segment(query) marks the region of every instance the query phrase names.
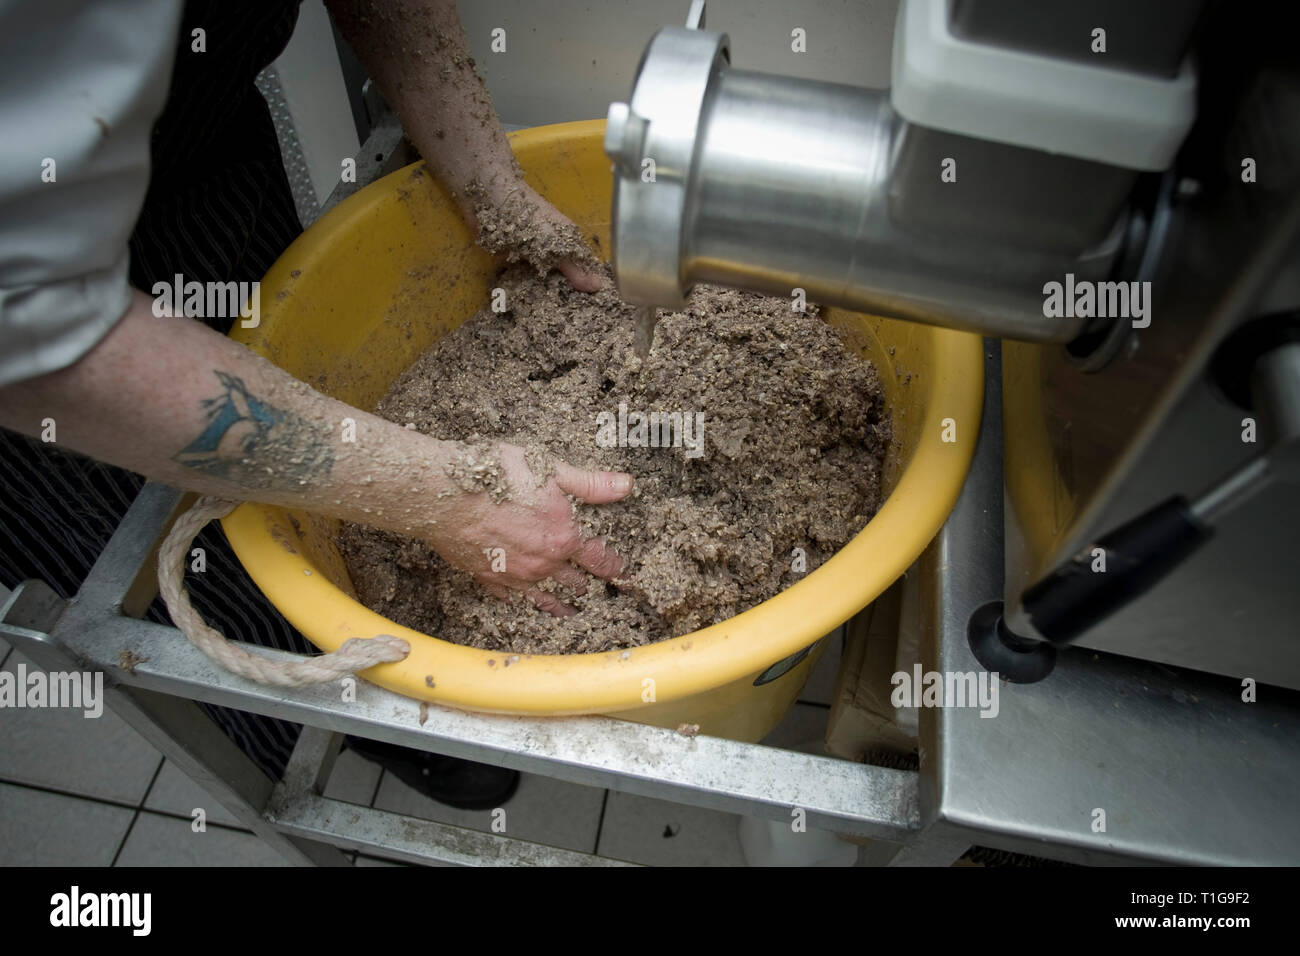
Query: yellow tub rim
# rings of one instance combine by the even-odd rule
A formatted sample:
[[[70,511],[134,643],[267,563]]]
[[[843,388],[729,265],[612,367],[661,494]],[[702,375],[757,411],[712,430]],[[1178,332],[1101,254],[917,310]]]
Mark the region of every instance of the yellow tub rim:
[[[332,652],[350,637],[391,634],[409,641],[412,653],[403,661],[370,668],[364,678],[403,695],[472,711],[537,715],[602,714],[687,698],[755,674],[810,645],[875,599],[914,562],[941,526],[956,501],[973,455],[983,397],[983,345],[979,335],[930,328],[930,374],[925,375],[928,397],[916,447],[879,512],[842,550],[798,583],[738,616],[684,636],[632,649],[580,655],[510,655],[453,644],[398,625],[361,605],[327,577],[283,533],[282,509],[249,503],[222,520],[225,533],[248,573],[272,603],[317,647]],[[321,261],[330,244],[371,222],[396,182],[410,179],[410,170],[401,170],[348,198],[303,234],[263,280],[263,302]],[[520,131],[510,139],[526,171],[530,156],[547,150],[600,148],[604,121],[588,121]],[[236,329],[233,336],[255,346],[259,337]]]

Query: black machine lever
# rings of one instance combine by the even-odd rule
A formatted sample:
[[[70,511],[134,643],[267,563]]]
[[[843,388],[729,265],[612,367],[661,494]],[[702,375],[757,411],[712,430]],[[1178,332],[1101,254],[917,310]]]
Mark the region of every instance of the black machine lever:
[[[969,641],[974,654],[987,667],[998,670],[1013,681],[1034,682],[1050,674],[1055,658],[1054,647],[1068,644],[1153,587],[1214,536],[1214,527],[1221,519],[1275,481],[1300,482],[1300,314],[1268,317],[1267,348],[1256,350],[1248,364],[1251,407],[1258,410],[1270,442],[1266,450],[1192,501],[1179,494],[1161,503],[1095,541],[1031,587],[1021,597],[1022,608],[1040,640],[1014,634],[999,614],[982,609],[970,618]],[[1262,341],[1258,328],[1244,330],[1240,340]],[[1230,339],[1227,348],[1242,348]]]
[[[1112,531],[1028,589],[1021,599],[1025,611],[1037,632],[1056,645],[1068,643],[1155,585],[1213,535],[1213,528],[1198,519],[1184,496],[1174,496]]]

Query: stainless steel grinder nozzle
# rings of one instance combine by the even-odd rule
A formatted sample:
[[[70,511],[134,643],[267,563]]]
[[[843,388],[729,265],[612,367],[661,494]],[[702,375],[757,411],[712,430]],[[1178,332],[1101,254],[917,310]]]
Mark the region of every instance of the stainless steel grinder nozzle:
[[[939,176],[926,157],[909,180],[900,165],[910,154],[898,148],[914,130],[892,109],[889,92],[733,69],[726,34],[703,29],[703,3],[692,4],[692,26],[661,28],[648,43],[628,102],[610,106],[604,146],[614,171],[612,222],[613,263],[620,293],[629,303],[679,309],[695,283],[706,282],[790,297],[799,288],[809,301],[1025,340],[1068,341],[1083,331],[1084,317],[1044,315],[1043,279],[1095,267],[1103,277],[1122,235],[1118,228],[1102,254],[1080,255],[1022,239],[1001,243],[943,228],[927,232],[902,215],[917,210],[953,215],[942,203],[959,194],[908,193],[903,187]],[[1047,153],[1023,149],[1027,175],[1055,159]],[[1050,235],[1052,222],[1026,223],[1024,235]],[[980,219],[977,210],[964,214],[967,223]]]

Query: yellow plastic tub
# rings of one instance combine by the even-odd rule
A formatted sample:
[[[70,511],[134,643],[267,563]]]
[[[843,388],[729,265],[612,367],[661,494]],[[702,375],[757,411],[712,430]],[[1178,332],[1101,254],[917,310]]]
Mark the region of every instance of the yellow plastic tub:
[[[698,723],[702,733],[758,741],[779,721],[798,694],[822,648],[793,664],[789,661],[875,599],[921,554],[952,508],[969,466],[982,408],[983,362],[979,336],[830,309],[827,315],[880,369],[896,438],[885,472],[889,497],[875,518],[839,553],[796,585],[743,614],[691,634],[626,652],[512,658],[439,640],[393,623],[358,603],[333,542],[337,521],[305,513],[246,503],[224,520],[225,532],[250,576],[290,622],[320,649],[333,650],[349,637],[389,633],[405,638],[413,648],[407,660],[370,669],[365,678],[401,694],[467,710],[530,715],[604,714],[664,726]],[[495,268],[491,257],[476,247],[449,197],[418,164],[391,175],[354,195],[316,223],[286,251],[262,282],[262,321],[257,329],[235,329],[234,337],[325,393],[367,410],[422,351],[488,302]],[[602,149],[603,120],[536,128],[512,135],[512,144],[530,183],[608,249],[611,173]]]

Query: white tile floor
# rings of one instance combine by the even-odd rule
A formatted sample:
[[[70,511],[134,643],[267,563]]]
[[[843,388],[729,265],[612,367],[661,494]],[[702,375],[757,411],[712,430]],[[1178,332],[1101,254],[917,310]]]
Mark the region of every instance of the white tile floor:
[[[150,865],[281,866],[282,860],[254,836],[110,711],[91,721],[76,711],[0,709],[0,865]],[[744,865],[735,816],[525,774],[516,796],[505,805],[510,836],[647,864],[670,865]],[[460,811],[435,803],[349,750],[342,752],[325,793],[337,799],[485,830],[491,825],[491,814]],[[798,704],[764,743],[819,753],[841,650],[838,635],[829,644]],[[24,659],[0,640],[0,668],[13,671]],[[197,833],[191,825],[194,808],[206,811],[206,829]],[[391,865],[385,860],[358,857],[357,865]]]

